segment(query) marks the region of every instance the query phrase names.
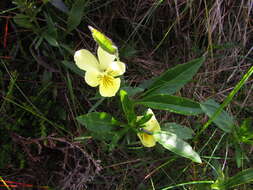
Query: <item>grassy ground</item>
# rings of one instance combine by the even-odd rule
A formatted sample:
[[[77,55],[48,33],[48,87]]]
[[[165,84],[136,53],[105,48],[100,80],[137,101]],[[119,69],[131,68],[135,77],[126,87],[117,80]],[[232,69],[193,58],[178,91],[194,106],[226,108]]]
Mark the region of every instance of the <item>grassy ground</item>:
[[[127,140],[123,139],[115,150],[109,151],[106,144],[90,137],[86,130],[76,122],[75,116],[89,112],[94,104],[98,102],[97,111],[105,111],[120,118],[117,99],[106,99],[100,105],[99,98],[93,98],[96,94],[96,89],[88,87],[73,67],[73,55],[76,50],[85,48],[95,53],[97,47],[91,36],[87,26],[90,25],[102,31],[114,41],[120,49],[120,57],[127,65],[125,81],[135,87],[144,80],[158,75],[167,69],[205,54],[207,58],[199,73],[195,76],[193,81],[183,88],[177,95],[191,98],[197,101],[203,101],[211,97],[221,104],[252,65],[252,55],[253,29],[252,12],[253,4],[252,0],[180,0],[162,1],[148,0],[144,1],[110,0],[106,1],[98,0],[83,1],[83,5],[75,7],[77,0],[54,1],[38,0],[14,0],[0,2],[0,56],[1,60],[0,69],[0,127],[0,175],[3,179],[38,185],[48,186],[52,189],[144,189],[188,189],[209,189],[201,185],[196,181],[210,181],[218,179],[216,171],[222,170],[225,176],[231,176],[252,166],[252,145],[240,144],[240,148],[235,149],[230,136],[211,124],[198,139],[192,142],[194,149],[200,152],[204,164],[195,164],[186,159],[180,158],[158,146],[152,149],[142,148],[137,138],[135,143],[127,144]],[[234,116],[239,126],[245,119],[253,116],[252,76],[232,100],[226,110]],[[157,118],[162,122],[176,122],[190,127],[197,132],[208,120],[207,116],[183,117],[167,112],[157,112]],[[241,154],[244,159],[239,167],[234,158]],[[197,184],[171,188],[184,182],[196,182]],[[246,190],[252,189],[252,185],[248,184],[236,188]],[[72,13],[73,19],[68,18]],[[81,136],[81,140],[74,139]]]

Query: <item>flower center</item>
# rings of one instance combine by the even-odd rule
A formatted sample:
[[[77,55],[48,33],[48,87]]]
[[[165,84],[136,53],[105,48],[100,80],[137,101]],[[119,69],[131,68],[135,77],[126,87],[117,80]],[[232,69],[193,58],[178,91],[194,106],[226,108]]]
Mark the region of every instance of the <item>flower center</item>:
[[[104,88],[108,88],[109,86],[113,86],[113,80],[114,78],[109,75],[104,74],[101,78],[102,79],[100,79],[102,84],[104,84],[102,85],[106,87]]]

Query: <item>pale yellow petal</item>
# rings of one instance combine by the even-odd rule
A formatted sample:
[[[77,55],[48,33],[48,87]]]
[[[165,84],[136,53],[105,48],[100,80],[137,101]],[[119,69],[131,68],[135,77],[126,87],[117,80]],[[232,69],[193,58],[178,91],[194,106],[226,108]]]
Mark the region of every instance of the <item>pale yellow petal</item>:
[[[156,142],[153,136],[151,135],[149,135],[145,133],[137,133],[137,135],[141,141],[141,142],[143,145],[143,146],[147,147],[151,147],[155,146]]]
[[[102,69],[106,70],[109,64],[113,62],[116,58],[116,56],[107,52],[100,47],[98,47],[97,54],[98,54],[98,58],[100,65],[101,69]]]
[[[144,129],[150,132],[156,132],[161,131],[160,126],[157,120],[156,119],[154,114],[152,110],[150,109],[148,109],[147,114],[152,114],[152,116],[150,120],[144,124],[143,130]],[[140,132],[142,133],[137,133],[137,134],[140,139],[142,143],[145,147],[151,147],[155,146],[156,142],[155,137],[154,139],[153,135],[150,135],[144,132]],[[138,116],[137,119],[138,120],[142,118],[144,116]]]
[[[110,97],[115,96],[115,95],[119,89],[120,85],[120,79],[118,78],[113,78],[113,77],[108,75],[104,75],[101,79],[100,82],[99,89],[101,96],[108,97]]]
[[[160,126],[152,110],[150,109],[148,109],[147,114],[151,114],[153,115],[150,120],[146,123],[145,122],[145,127],[143,128],[152,132],[156,132],[161,131]]]
[[[97,59],[91,52],[85,49],[81,49],[81,50],[76,51],[74,55],[74,59],[77,66],[81,69],[85,71],[91,71],[98,70],[99,66]]]
[[[99,72],[97,71],[87,71],[85,74],[85,80],[88,85],[94,87],[98,86],[100,81],[100,77],[101,77]]]
[[[125,71],[125,64],[123,62],[119,61],[114,61],[109,64],[108,65],[107,70],[106,70],[108,74],[112,75],[113,76],[118,76],[122,75]]]

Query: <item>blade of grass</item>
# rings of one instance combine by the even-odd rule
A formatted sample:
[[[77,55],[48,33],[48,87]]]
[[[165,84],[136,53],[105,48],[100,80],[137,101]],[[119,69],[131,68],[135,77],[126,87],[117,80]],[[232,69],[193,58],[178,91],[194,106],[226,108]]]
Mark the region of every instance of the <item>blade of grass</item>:
[[[162,44],[167,37],[170,32],[177,22],[178,21],[174,21],[171,25],[172,26],[168,26],[170,27],[168,28],[166,33],[165,34],[162,39],[152,52],[151,54],[154,54],[157,50],[158,49],[159,49]]]
[[[213,181],[190,181],[192,182],[187,182],[171,186],[161,189],[161,190],[165,190],[172,189],[176,187],[180,187],[188,185],[203,184],[212,184],[215,182]]]
[[[99,99],[88,111],[88,113],[93,112],[101,103],[102,105],[102,102],[106,99],[103,97]]]
[[[15,83],[15,86],[22,95],[31,106],[33,109],[41,115],[43,115],[38,109],[29,99],[24,93],[18,85],[19,84]],[[7,67],[3,61],[0,62],[4,65],[4,67],[8,74],[12,81],[13,79],[14,81],[14,76],[10,73]]]
[[[168,165],[169,164],[173,163],[176,159],[177,158],[174,158],[170,159],[164,163],[157,167],[148,174],[146,175],[144,179],[146,180],[147,179],[151,177],[154,173],[158,171],[162,168]]]
[[[148,22],[152,15],[155,11],[160,5],[164,0],[156,0],[150,8],[146,13],[141,20],[134,29],[132,33],[130,34],[128,38],[125,42],[125,45],[129,42],[131,38],[135,36],[142,25],[144,25]],[[144,24],[145,19],[146,21]]]
[[[8,190],[11,190],[7,184],[1,176],[0,175],[0,180]]]
[[[20,104],[19,104],[11,99],[7,97],[3,97],[3,99],[25,110],[31,113],[35,116],[40,118],[41,119],[45,121],[54,127],[61,133],[63,131],[70,134],[71,136],[71,133],[65,129],[64,128],[64,127],[49,120],[44,116],[44,114],[39,111],[39,110],[31,101],[24,93],[15,82],[15,86],[22,95],[32,108],[33,109],[24,106]],[[14,78],[11,73],[10,73],[8,69],[3,61],[1,61],[1,62],[6,70],[12,81]]]
[[[207,49],[210,53],[212,59],[213,57],[213,47],[212,43],[213,45],[212,38],[212,31],[210,21],[210,16],[206,1],[206,0],[204,1],[205,7],[205,13],[207,25],[208,39],[208,45]]]
[[[72,134],[68,131],[62,126],[58,124],[54,123],[51,121],[47,119],[47,118],[40,114],[35,112],[35,111],[30,109],[30,108],[25,107],[10,99],[5,97],[3,97],[3,99],[23,109],[28,112],[29,112],[35,116],[41,119],[54,127],[55,127],[58,132],[62,133],[62,132],[63,131],[67,133],[71,135]],[[63,130],[61,131],[59,129]]]
[[[76,126],[80,129],[80,126],[78,122],[74,119],[77,115],[77,108],[76,104],[77,106],[76,98],[74,94],[72,83],[72,81],[70,77],[69,72],[67,72],[67,76],[65,80],[66,80],[67,87],[69,92],[71,102],[72,103],[68,102],[70,111],[73,118],[73,120]],[[68,100],[67,96],[66,99]]]
[[[168,27],[167,31],[160,42],[158,44],[151,53],[153,55],[157,50],[157,49],[161,48],[160,47],[163,43],[169,34],[170,32],[173,28],[180,20],[179,18],[177,19]],[[189,8],[189,6],[188,6],[181,12],[182,16]]]
[[[7,98],[11,98],[11,97],[13,93],[13,91],[17,78],[17,73],[15,72],[11,75],[13,76],[10,81],[10,83],[8,87],[8,93],[7,91],[6,96]],[[4,109],[8,109],[5,107],[7,106],[6,101],[3,101],[3,102],[0,108],[0,114]]]
[[[1,11],[0,14],[0,15],[3,14],[13,11],[20,8],[21,7],[16,6],[18,7],[11,8],[6,10]]]
[[[210,163],[216,151],[221,143],[221,141],[222,141],[224,137],[227,133],[223,133],[223,135],[222,135],[217,143],[214,148],[212,152],[211,153],[210,157],[206,163],[209,163]],[[204,169],[205,173],[207,170],[208,164],[207,164],[205,168]]]

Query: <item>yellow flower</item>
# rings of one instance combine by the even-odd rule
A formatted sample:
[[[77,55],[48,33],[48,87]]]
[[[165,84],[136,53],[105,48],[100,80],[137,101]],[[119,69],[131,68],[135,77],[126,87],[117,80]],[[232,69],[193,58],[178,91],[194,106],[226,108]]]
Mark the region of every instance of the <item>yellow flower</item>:
[[[150,109],[148,109],[147,114],[152,114],[152,116],[150,120],[144,124],[146,126],[142,128],[149,132],[156,132],[161,131],[160,126],[152,110]],[[151,147],[155,146],[156,142],[155,138],[151,135],[144,132],[139,132],[141,133],[137,133],[137,134],[140,139],[142,143],[145,147]],[[137,119],[138,121],[141,117],[142,119],[142,116],[138,116]]]
[[[115,96],[115,95],[119,89],[120,85],[120,78],[117,77],[121,75],[125,72],[125,65],[122,61],[116,60],[116,56],[107,52],[100,47],[99,47],[97,51],[98,59],[89,51],[85,49],[82,49],[75,52],[74,57],[75,62],[78,67],[86,72],[84,77],[87,84],[92,87],[96,87],[99,86],[99,91],[101,95],[102,96],[106,97],[110,97]]]

